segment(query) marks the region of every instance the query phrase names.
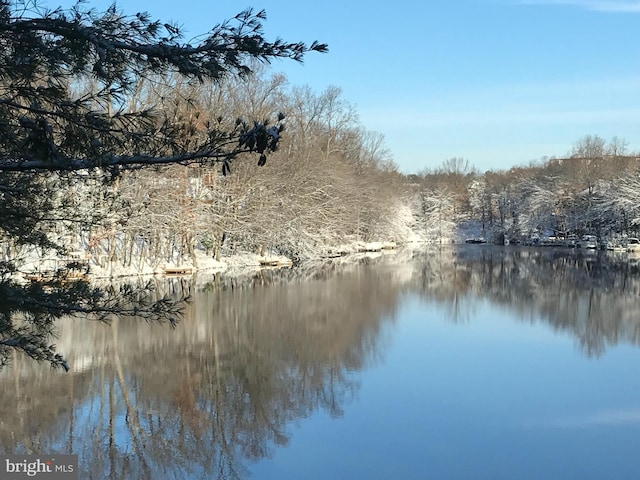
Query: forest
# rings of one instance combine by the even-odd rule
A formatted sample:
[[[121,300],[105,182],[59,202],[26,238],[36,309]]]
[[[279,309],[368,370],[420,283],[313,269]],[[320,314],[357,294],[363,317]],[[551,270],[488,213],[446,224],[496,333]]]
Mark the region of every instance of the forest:
[[[318,93],[305,86],[290,85],[285,76],[256,65],[253,74],[210,83],[171,76],[142,79],[124,103],[133,109],[160,108],[187,133],[176,141],[196,143],[212,123],[231,131],[242,118],[279,119],[278,148],[266,159],[251,152],[241,154],[232,166],[224,164],[171,165],[121,171],[112,183],[83,169],[58,179],[58,209],[73,212],[68,221],[53,220],[49,226],[51,234],[102,275],[158,272],[158,265],[188,265],[197,269],[209,259],[225,262],[240,254],[251,253],[262,257],[283,256],[297,262],[353,251],[368,242],[448,244],[463,242],[470,232],[496,242],[524,242],[533,236],[551,235],[561,237],[591,233],[603,239],[637,235],[640,216],[636,193],[640,188],[638,155],[627,151],[627,141],[616,137],[608,141],[597,135],[587,135],[575,142],[571,151],[564,156],[547,158],[507,170],[477,171],[469,160],[454,157],[414,175],[399,172],[382,134],[369,131],[361,124],[355,107],[345,99],[337,86]],[[7,241],[4,255],[15,257],[30,248]],[[46,255],[35,260],[25,254],[34,269],[47,270]],[[92,89],[89,82],[81,88]]]

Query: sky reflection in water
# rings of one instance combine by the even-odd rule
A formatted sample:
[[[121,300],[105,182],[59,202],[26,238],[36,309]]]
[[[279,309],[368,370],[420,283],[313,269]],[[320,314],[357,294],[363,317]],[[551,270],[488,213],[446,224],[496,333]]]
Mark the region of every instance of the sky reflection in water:
[[[349,478],[536,479],[635,478],[640,471],[640,459],[637,448],[640,431],[640,354],[636,347],[620,346],[597,359],[589,358],[577,352],[574,340],[567,335],[554,333],[547,325],[514,322],[513,315],[486,302],[468,299],[474,310],[467,322],[455,324],[446,321],[446,308],[413,297],[407,299],[398,313],[397,329],[383,364],[362,373],[358,400],[347,408],[342,419],[331,423],[324,414],[317,414],[295,430],[290,448],[276,451],[274,458],[252,468],[256,478]]]

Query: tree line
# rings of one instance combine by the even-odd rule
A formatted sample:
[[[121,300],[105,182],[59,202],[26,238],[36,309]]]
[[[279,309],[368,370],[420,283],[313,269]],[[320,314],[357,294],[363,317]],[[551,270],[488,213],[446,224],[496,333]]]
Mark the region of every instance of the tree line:
[[[334,85],[319,93],[306,86],[291,86],[285,77],[253,63],[251,73],[210,82],[172,74],[141,77],[133,90],[119,100],[125,108],[120,114],[160,110],[182,134],[172,137],[182,151],[196,150],[214,130],[228,132],[241,127],[245,133],[244,145],[248,150],[235,153],[235,162],[207,163],[185,160],[169,165],[124,169],[105,180],[104,171],[83,169],[48,180],[50,209],[57,212],[44,239],[54,244],[53,237],[72,250],[80,250],[98,267],[142,272],[168,262],[189,263],[198,268],[198,251],[219,260],[239,252],[284,255],[296,261],[322,256],[353,242],[420,240],[431,243],[450,243],[460,238],[457,233],[464,224],[474,224],[493,239],[523,239],[542,232],[560,235],[594,233],[600,236],[635,235],[640,217],[634,194],[639,188],[637,156],[628,153],[626,141],[615,137],[608,142],[594,134],[579,139],[565,158],[554,158],[502,171],[478,172],[466,158],[450,158],[436,168],[410,175],[400,174],[381,134],[365,130],[355,109]],[[14,257],[22,242],[6,235],[5,255]],[[88,81],[75,86],[76,96],[92,95],[96,85]],[[253,127],[269,133],[264,137],[254,134],[243,118],[258,118]]]
[[[492,239],[524,240],[534,235],[551,235],[561,237],[572,235],[594,234],[602,239],[637,235],[640,230],[640,203],[637,199],[640,183],[640,154],[627,151],[627,142],[615,136],[609,142],[597,135],[587,135],[574,143],[572,150],[562,158],[550,158],[505,170],[492,170],[479,173],[464,159],[455,158],[447,161],[439,168],[426,171],[412,178],[421,196],[421,205],[432,205],[432,210],[423,207],[419,212],[425,224],[446,229],[451,235],[458,226],[473,222]]]

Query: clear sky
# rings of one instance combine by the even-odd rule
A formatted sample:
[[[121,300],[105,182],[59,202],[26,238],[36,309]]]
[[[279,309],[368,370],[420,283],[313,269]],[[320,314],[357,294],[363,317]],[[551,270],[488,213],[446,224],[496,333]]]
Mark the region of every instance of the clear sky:
[[[608,139],[616,135],[629,141],[629,150],[640,151],[640,0],[399,0],[296,2],[289,0],[172,0],[128,0],[118,2],[118,7],[128,13],[147,10],[154,17],[179,23],[191,35],[199,34],[248,7],[267,10],[266,34],[270,40],[278,36],[288,41],[320,41],[329,44],[330,53],[309,55],[303,66],[284,61],[273,64],[274,71],[285,72],[292,85],[310,85],[318,94],[330,85],[341,87],[344,99],[356,106],[363,127],[383,134],[397,164],[405,174],[431,168],[452,157],[464,157],[481,170],[508,168],[547,156],[564,156],[578,138],[594,133]],[[100,8],[112,2],[89,0],[89,5]],[[51,6],[68,2],[45,0]]]

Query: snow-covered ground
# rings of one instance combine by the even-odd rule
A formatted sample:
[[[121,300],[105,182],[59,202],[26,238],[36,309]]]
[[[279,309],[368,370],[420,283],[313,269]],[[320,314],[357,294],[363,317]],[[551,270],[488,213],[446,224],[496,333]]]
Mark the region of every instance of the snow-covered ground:
[[[293,260],[281,255],[260,255],[248,252],[238,252],[231,256],[222,257],[219,261],[203,250],[195,249],[195,262],[186,258],[171,262],[162,262],[154,267],[148,264],[139,265],[134,261],[131,266],[124,266],[119,262],[108,262],[101,267],[89,257],[73,252],[75,255],[57,256],[53,254],[43,255],[36,249],[21,251],[20,268],[15,275],[17,280],[25,280],[27,276],[52,271],[71,261],[77,261],[83,265],[83,271],[89,281],[99,281],[113,278],[163,275],[168,271],[182,269],[189,273],[204,272],[212,273],[223,272],[240,274],[274,264],[278,266],[292,265]],[[307,262],[323,262],[329,259],[338,263],[352,263],[364,257],[374,258],[397,253],[399,247],[396,242],[389,241],[369,242],[355,241],[341,246],[323,249],[328,253],[307,260]],[[415,240],[406,244],[415,247],[423,243]]]
[[[399,247],[421,248],[425,245],[445,245],[453,243],[463,243],[466,238],[479,236],[478,225],[472,222],[460,226],[456,230],[454,221],[442,222],[440,218],[417,217],[409,205],[398,205],[393,219],[372,229],[371,235],[379,237],[379,241],[363,242],[354,236],[336,234],[332,237],[302,238],[301,242],[278,247],[280,252],[290,250],[296,251],[297,258],[288,258],[274,251],[259,249],[263,255],[238,248],[225,248],[218,260],[198,242],[190,254],[176,248],[162,250],[163,259],[151,254],[148,238],[130,242],[125,246],[121,235],[114,233],[108,242],[104,239],[99,243],[90,242],[82,235],[66,237],[61,243],[69,244],[71,251],[58,255],[35,248],[24,248],[19,253],[19,259],[12,258],[20,266],[15,278],[27,281],[29,276],[44,276],[72,263],[77,263],[74,272],[92,281],[103,281],[116,278],[190,274],[198,272],[239,272],[266,267],[291,265],[295,261],[316,262],[321,263],[330,260],[340,263],[353,263],[363,256],[376,257],[396,252]]]

